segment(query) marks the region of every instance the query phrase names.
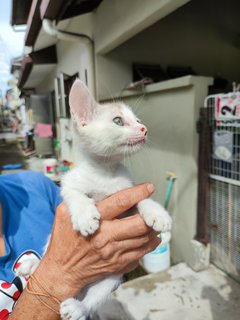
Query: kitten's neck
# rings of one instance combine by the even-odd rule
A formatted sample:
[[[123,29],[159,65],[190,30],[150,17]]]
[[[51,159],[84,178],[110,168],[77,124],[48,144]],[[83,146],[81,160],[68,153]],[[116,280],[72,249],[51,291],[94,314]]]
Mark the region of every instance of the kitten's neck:
[[[86,150],[83,150],[80,154],[78,163],[81,165],[81,163],[88,163],[88,166],[91,166],[97,169],[97,168],[102,170],[111,171],[113,172],[114,171],[119,167],[121,159],[118,158],[120,157],[112,157],[110,158],[106,156],[95,156],[97,155],[87,153]]]

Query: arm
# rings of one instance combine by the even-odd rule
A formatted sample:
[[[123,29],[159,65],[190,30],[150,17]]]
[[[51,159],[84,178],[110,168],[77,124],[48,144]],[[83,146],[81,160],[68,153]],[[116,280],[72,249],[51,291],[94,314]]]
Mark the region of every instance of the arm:
[[[74,296],[87,285],[103,278],[108,275],[128,272],[136,266],[139,260],[143,255],[152,250],[159,244],[159,240],[154,232],[143,221],[139,215],[132,216],[121,220],[114,219],[119,215],[140,201],[149,196],[152,192],[147,189],[147,185],[144,184],[119,192],[108,198],[98,203],[97,207],[101,214],[102,221],[99,230],[91,237],[83,237],[78,233],[72,230],[72,226],[70,218],[65,205],[63,203],[58,206],[49,247],[34,275],[50,293],[61,302],[69,297]],[[44,305],[39,298],[24,290],[10,318],[11,320],[42,319],[54,320],[59,319],[59,315]],[[48,302],[53,308],[58,310],[58,306],[56,302],[48,298]]]

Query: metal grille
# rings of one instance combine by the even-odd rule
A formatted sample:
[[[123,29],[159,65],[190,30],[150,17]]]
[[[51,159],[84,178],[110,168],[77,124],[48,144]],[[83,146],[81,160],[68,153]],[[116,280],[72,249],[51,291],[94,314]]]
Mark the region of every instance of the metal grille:
[[[219,113],[216,112],[218,95],[211,96],[206,99],[205,107],[207,107],[208,113],[208,121],[211,133],[210,146],[211,153],[209,159],[209,236],[211,244],[211,261],[217,266],[235,278],[240,281],[240,118],[236,109],[233,115],[231,113],[218,117]],[[229,96],[235,94],[231,93]]]

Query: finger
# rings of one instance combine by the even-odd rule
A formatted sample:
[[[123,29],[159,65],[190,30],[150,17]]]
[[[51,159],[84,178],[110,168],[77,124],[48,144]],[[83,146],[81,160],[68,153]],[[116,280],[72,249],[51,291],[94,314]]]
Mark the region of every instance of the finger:
[[[97,207],[101,214],[102,219],[106,219],[107,220],[115,218],[119,215],[131,208],[139,202],[144,199],[148,197],[152,194],[154,190],[154,185],[145,183],[138,185],[132,187],[118,192],[103,200],[97,203]]]
[[[150,242],[144,246],[140,248],[137,248],[131,251],[126,252],[124,257],[126,260],[127,261],[135,260],[135,259],[139,260],[141,258],[146,254],[150,252],[154,251],[159,244],[159,240],[155,240]]]
[[[121,274],[126,274],[132,271],[138,267],[139,263],[138,259],[137,261],[134,262],[129,264],[129,265],[122,270],[121,269]]]
[[[72,229],[72,224],[69,212],[66,205],[64,201],[60,203],[57,208],[56,211],[54,222],[54,227],[58,226],[61,230],[62,228],[70,230]]]
[[[123,270],[124,270],[129,266],[133,266],[135,262],[139,261],[144,255],[154,250],[159,245],[159,241],[155,239],[154,240],[145,245],[140,248],[132,249],[134,250],[129,251],[122,255],[122,260]],[[122,273],[122,270],[121,271]]]
[[[136,238],[119,241],[118,244],[119,250],[122,252],[126,252],[143,247],[144,247],[150,244],[159,245],[161,241],[160,240],[157,236],[155,232],[152,229],[148,234]]]
[[[112,228],[111,233],[114,240],[119,241],[133,238],[145,235],[152,229],[146,225],[146,224],[142,218],[139,214],[136,214],[136,215],[118,220],[115,220],[113,224],[112,223]]]
[[[108,243],[112,243],[116,247],[115,251],[125,252],[127,250],[131,250],[138,247],[143,245],[149,241],[149,239],[157,238],[157,241],[159,241],[157,234],[154,230],[148,227],[139,215],[134,216],[126,218],[120,220],[108,221],[103,221],[98,231],[92,238],[92,243],[95,248],[100,249],[106,247]]]

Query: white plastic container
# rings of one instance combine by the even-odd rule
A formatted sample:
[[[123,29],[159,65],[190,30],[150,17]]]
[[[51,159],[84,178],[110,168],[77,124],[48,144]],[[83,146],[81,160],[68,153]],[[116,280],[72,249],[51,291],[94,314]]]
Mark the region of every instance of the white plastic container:
[[[43,161],[44,169],[44,174],[51,179],[56,179],[58,174],[57,168],[58,170],[58,164],[56,159],[54,158],[48,158],[50,159],[46,159]]]
[[[170,247],[171,233],[169,232],[164,232],[166,233],[161,233],[161,237],[162,241],[160,245],[153,251],[145,255],[142,259],[143,268],[149,273],[153,273],[167,270],[170,266]]]

